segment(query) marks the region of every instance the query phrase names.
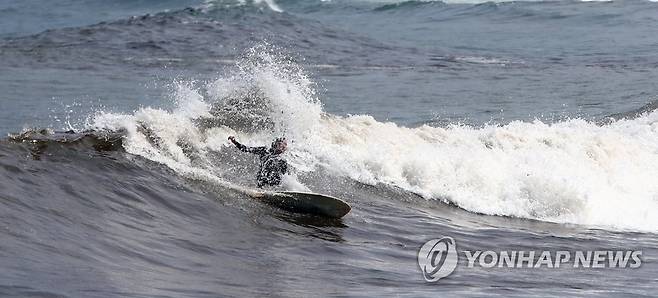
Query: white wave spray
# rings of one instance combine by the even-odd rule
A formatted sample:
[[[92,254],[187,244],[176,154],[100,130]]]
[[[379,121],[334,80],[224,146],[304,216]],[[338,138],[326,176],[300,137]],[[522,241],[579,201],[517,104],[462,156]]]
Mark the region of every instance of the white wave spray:
[[[622,120],[603,126],[577,119],[552,124],[540,122],[515,122],[505,125],[489,125],[479,128],[456,125],[443,128],[425,126],[409,128],[386,122],[380,122],[367,115],[341,117],[324,113],[317,97],[313,83],[297,64],[262,47],[255,47],[239,63],[236,71],[207,85],[207,96],[183,83],[177,89],[178,107],[173,112],[145,107],[131,115],[101,113],[95,116],[90,126],[97,129],[125,129],[128,133],[125,145],[127,151],[165,164],[178,171],[220,179],[221,175],[211,161],[203,158],[208,150],[221,151],[229,147],[225,137],[234,134],[249,143],[266,143],[274,136],[286,135],[292,142],[289,160],[298,171],[312,171],[318,167],[324,167],[334,174],[348,177],[369,184],[384,184],[399,187],[427,198],[448,201],[473,212],[621,229],[658,230],[658,139],[658,111],[632,120]],[[220,119],[220,125],[201,127],[198,120],[204,118]],[[146,132],[157,137],[156,145]]]
[[[607,227],[658,230],[658,184],[654,182],[658,174],[658,112],[637,119],[619,121],[606,126],[600,126],[578,119],[552,124],[536,121],[531,123],[514,122],[504,126],[493,125],[480,128],[461,126],[438,128],[426,126],[410,128],[379,122],[368,116],[355,116],[344,118],[331,117],[323,120],[323,134],[316,134],[313,156],[316,162],[352,178],[369,184],[382,183],[393,185],[420,194],[426,198],[448,200],[467,210],[487,214],[513,216],[559,222],[567,222]]]

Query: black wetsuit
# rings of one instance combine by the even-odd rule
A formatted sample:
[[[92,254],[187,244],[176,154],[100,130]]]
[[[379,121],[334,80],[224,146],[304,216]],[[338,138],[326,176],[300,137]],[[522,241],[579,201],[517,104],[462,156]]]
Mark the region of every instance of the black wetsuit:
[[[242,151],[259,155],[260,163],[260,167],[257,176],[258,187],[261,187],[265,185],[271,185],[269,186],[279,185],[281,181],[281,175],[287,173],[287,162],[280,157],[280,153],[275,152],[274,148],[260,147],[248,147],[232,139],[233,144]]]

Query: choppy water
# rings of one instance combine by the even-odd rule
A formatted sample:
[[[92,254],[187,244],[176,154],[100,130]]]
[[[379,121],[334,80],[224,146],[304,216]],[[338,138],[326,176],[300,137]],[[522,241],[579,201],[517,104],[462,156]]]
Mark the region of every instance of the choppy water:
[[[0,293],[4,296],[62,297],[373,296],[495,295],[500,296],[653,296],[656,292],[658,240],[658,123],[656,79],[658,75],[658,3],[646,1],[465,3],[414,1],[60,1],[0,2],[0,123],[0,167]],[[637,269],[540,268],[468,268],[462,258],[455,273],[435,283],[425,283],[415,257],[419,247],[429,239],[453,236],[460,250],[642,250],[642,266]],[[289,213],[256,203],[225,185],[255,186],[256,159],[236,152],[225,139],[229,134],[248,144],[267,144],[275,136],[285,135],[292,141],[286,157],[295,170],[284,186],[343,197],[354,210],[340,221]]]

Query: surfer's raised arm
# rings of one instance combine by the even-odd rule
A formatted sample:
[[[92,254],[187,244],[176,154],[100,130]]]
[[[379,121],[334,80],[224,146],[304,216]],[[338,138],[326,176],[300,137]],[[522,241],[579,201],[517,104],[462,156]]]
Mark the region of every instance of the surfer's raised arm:
[[[263,146],[264,147],[250,147],[242,144],[237,141],[236,141],[234,136],[229,136],[228,139],[240,150],[244,152],[258,154],[258,155],[262,155],[267,154],[267,148]]]

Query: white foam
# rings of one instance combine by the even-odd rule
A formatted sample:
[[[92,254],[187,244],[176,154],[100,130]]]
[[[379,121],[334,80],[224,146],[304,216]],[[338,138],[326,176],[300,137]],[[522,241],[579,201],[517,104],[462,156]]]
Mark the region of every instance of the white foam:
[[[315,163],[324,164],[342,174],[366,183],[383,183],[397,186],[422,195],[429,199],[446,199],[468,210],[487,214],[513,216],[559,222],[568,222],[600,226],[652,230],[658,229],[658,183],[654,182],[658,174],[658,112],[635,120],[620,121],[603,127],[578,119],[554,124],[517,122],[502,126],[488,126],[481,128],[454,126],[447,128],[422,127],[410,128],[379,122],[368,116],[324,117],[320,128],[324,133],[315,135],[314,145],[309,145]]]
[[[275,136],[285,134],[291,141],[288,159],[297,171],[311,171],[320,166],[328,168],[334,175],[346,176],[364,183],[392,185],[421,195],[428,199],[449,201],[469,211],[494,215],[512,216],[564,223],[574,223],[616,229],[658,230],[658,126],[658,111],[633,120],[623,120],[602,126],[578,119],[551,124],[540,122],[513,122],[504,126],[490,125],[479,128],[455,125],[445,128],[425,126],[409,128],[386,122],[380,122],[367,115],[340,117],[324,113],[314,91],[313,84],[299,67],[289,61],[255,47],[232,75],[221,78],[207,86],[210,97],[204,99],[188,86],[179,87],[177,93],[177,108],[172,111],[144,108],[131,115],[103,113],[96,116],[91,126],[95,128],[126,129],[128,134],[125,146],[127,151],[162,163],[183,174],[201,176],[211,180],[221,180],[221,168],[204,159],[206,150],[224,150],[229,147],[225,137],[234,134],[247,143],[267,143]],[[239,111],[251,115],[266,116],[273,126],[263,130],[248,132],[225,126],[202,130],[195,126],[194,118],[209,116],[210,104],[231,106],[227,98],[239,98],[255,87],[264,98],[263,103]],[[145,135],[140,126],[147,127],[160,139],[155,146]],[[198,158],[192,163],[188,151],[196,152]]]
[[[463,56],[465,57],[456,57],[455,60],[458,61],[469,63],[478,64],[487,64],[506,65],[511,63],[511,62],[507,60],[493,58],[485,57],[467,56]]]
[[[218,7],[229,7],[235,5],[245,6],[246,5],[251,5],[259,7],[264,4],[271,10],[277,12],[283,12],[283,10],[278,6],[274,0],[238,0],[234,2],[238,3],[231,3],[235,1],[218,0],[205,0],[201,8],[208,9]]]

